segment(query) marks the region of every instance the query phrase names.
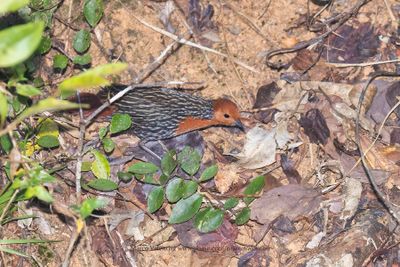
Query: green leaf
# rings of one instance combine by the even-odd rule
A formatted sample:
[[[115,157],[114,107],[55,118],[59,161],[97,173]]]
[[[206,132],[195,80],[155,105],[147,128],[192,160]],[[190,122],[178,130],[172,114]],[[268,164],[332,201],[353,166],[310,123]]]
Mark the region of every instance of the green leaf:
[[[35,105],[25,110],[18,118],[20,119],[21,117],[25,119],[26,118],[32,115],[46,111],[56,111],[70,109],[74,109],[79,108],[80,105],[75,103],[70,102],[65,100],[60,100],[53,98],[49,97],[45,99],[40,101]]]
[[[88,89],[95,87],[102,86],[107,86],[111,84],[105,77],[109,75],[117,74],[121,72],[127,68],[127,64],[121,63],[110,63],[112,64],[107,64],[96,67],[88,70],[80,74],[67,79],[62,82],[59,86],[60,91],[62,96],[65,97],[72,95],[77,89],[83,90]]]
[[[53,12],[54,14],[55,9],[50,9],[52,10],[46,10],[34,12],[32,15],[32,20],[35,21],[41,21],[45,22],[45,27],[47,28],[51,28],[52,26]]]
[[[107,127],[103,127],[99,129],[99,138],[102,140],[106,135],[108,131],[108,128]]]
[[[84,9],[83,11],[85,18],[89,24],[93,27],[97,25],[101,18],[102,18],[104,9],[102,0],[86,0],[84,5]]]
[[[82,219],[86,219],[87,217],[91,215],[94,210],[104,207],[106,204],[105,200],[103,199],[93,198],[89,198],[85,200],[84,200],[79,210],[80,214]]]
[[[41,137],[37,140],[37,144],[42,147],[45,148],[54,148],[59,146],[59,142],[58,138],[52,135],[46,135]]]
[[[160,185],[160,183],[154,179],[154,174],[134,174],[135,178],[140,181],[148,184],[159,185]]]
[[[19,122],[26,118],[32,115],[40,113],[46,111],[56,111],[70,109],[74,109],[79,108],[80,105],[75,103],[70,102],[65,100],[60,100],[53,98],[49,97],[45,99],[40,101],[35,105],[25,110],[18,118]]]
[[[0,93],[0,128],[2,128],[2,126],[6,119],[8,112],[8,105],[6,96],[1,92]]]
[[[171,224],[176,224],[185,222],[189,220],[197,213],[200,208],[201,204],[202,204],[203,196],[199,194],[195,194],[190,197],[185,199],[181,199],[180,202],[179,200],[172,210],[172,213],[170,217],[168,222]]]
[[[207,208],[200,211],[199,211],[195,217],[194,222],[195,227],[202,233],[206,233],[214,231],[220,227],[223,221],[224,213],[224,211],[218,209],[214,209],[210,207]]]
[[[121,171],[117,172],[117,176],[119,180],[125,183],[126,183],[130,182],[133,178],[133,174],[128,172],[119,172]]]
[[[177,160],[175,159],[176,155],[176,151],[174,150],[170,150],[166,153],[165,153],[161,161],[161,169],[163,173],[167,176],[171,175],[177,165]]]
[[[92,59],[91,55],[88,53],[87,53],[83,55],[78,55],[73,58],[73,63],[77,65],[82,65],[80,66],[89,65],[87,64],[91,63]]]
[[[261,192],[265,184],[265,181],[264,176],[259,176],[255,178],[246,186],[246,187],[244,191],[244,195],[255,195]],[[247,197],[243,198],[243,200],[248,206],[255,198],[253,197]]]
[[[153,188],[151,192],[150,192],[147,200],[148,210],[151,213],[153,213],[159,209],[162,205],[164,201],[164,191],[163,187],[159,186],[154,188]]]
[[[154,175],[152,174],[147,174],[143,175],[144,179],[142,181],[145,183],[156,185],[159,185],[159,181],[158,183],[154,178]]]
[[[16,11],[22,7],[27,6],[25,5],[29,4],[29,0],[1,0],[0,3],[0,15],[5,13],[12,12]]]
[[[42,36],[42,38],[38,48],[38,52],[42,55],[47,53],[51,48],[52,44],[52,39],[50,37],[46,36]]]
[[[49,240],[33,239],[0,239],[0,245],[4,245],[19,244],[34,244],[47,243],[58,242],[56,241]]]
[[[46,183],[54,182],[55,178],[52,176],[40,166],[34,166],[30,171],[26,173],[28,177],[29,178],[23,179],[24,180],[18,178],[14,180],[11,187],[14,189],[19,189],[21,190],[26,189],[32,187],[40,186]],[[37,191],[34,190],[42,190],[40,189],[31,189],[32,191],[28,194],[32,194],[29,197],[36,196],[37,192]]]
[[[217,174],[218,170],[218,166],[216,164],[211,166],[210,166],[204,170],[204,171],[201,175],[199,181],[202,182],[207,181],[211,179]]]
[[[45,119],[40,121],[40,123],[38,127],[38,131],[36,136],[39,138],[43,136],[51,135],[57,137],[59,136],[59,131],[58,126],[56,122],[49,118],[47,118]]]
[[[18,83],[14,86],[16,86],[16,91],[18,95],[21,95],[30,98],[41,94],[42,92],[38,89],[31,85],[27,84],[22,84]]]
[[[198,185],[196,182],[192,181],[187,181],[186,183],[185,181],[184,189],[183,198],[185,198],[189,197],[195,193],[196,191],[197,193]]]
[[[38,77],[34,78],[33,82],[33,86],[38,87],[42,87],[44,86],[44,82],[42,78],[41,77]]]
[[[27,71],[27,67],[25,63],[29,60],[27,60],[23,63],[20,63],[11,67],[10,70],[13,75],[14,79],[9,80],[8,85],[8,87],[12,87],[15,86],[16,83],[20,81],[26,81],[25,74]]]
[[[82,172],[86,172],[91,171],[92,162],[88,161],[83,161],[85,162],[82,162],[81,170]]]
[[[38,185],[36,186],[28,187],[25,192],[25,196],[29,199],[33,197],[36,197],[41,200],[45,202],[51,203],[53,200],[52,196],[50,194],[44,187],[45,186]]]
[[[159,178],[159,183],[163,185],[168,181],[169,178],[170,177],[164,174],[161,174]]]
[[[128,114],[116,114],[112,116],[110,128],[110,133],[113,134],[121,132],[126,130],[130,128],[132,123],[131,116]]]
[[[233,208],[237,206],[239,202],[239,199],[234,197],[230,197],[232,198],[227,199],[224,204],[224,209],[228,210]]]
[[[9,154],[13,146],[10,138],[8,134],[6,135],[0,136],[0,143],[1,147],[5,153]]]
[[[13,122],[8,125],[6,129],[0,130],[0,136],[1,136],[7,132],[16,128],[20,122],[29,117],[32,115],[46,111],[53,111],[64,110],[68,109],[79,108],[79,104],[74,103],[64,100],[60,100],[50,97],[46,98],[46,99],[39,101],[36,105],[32,106],[21,113],[17,118],[13,120]],[[83,107],[87,107],[87,105],[81,105]]]
[[[68,59],[65,55],[59,54],[58,54],[54,56],[53,61],[53,68],[56,69],[64,70],[67,67],[68,63]]]
[[[158,171],[158,167],[152,163],[142,162],[139,162],[135,163],[128,168],[128,171],[135,174],[152,174]]]
[[[50,9],[51,7],[54,8],[54,0],[31,0],[31,2],[30,6],[34,9]]]
[[[102,141],[103,146],[106,153],[110,153],[114,150],[115,146],[115,145],[114,141],[110,138],[104,138]]]
[[[237,215],[235,219],[235,223],[238,225],[242,225],[248,222],[250,218],[250,208],[246,207],[238,214]]]
[[[84,29],[81,29],[81,30],[77,32],[74,38],[73,43],[73,48],[79,53],[83,53],[87,51],[90,46],[91,41],[90,32]]]
[[[16,255],[22,257],[28,258],[31,257],[27,255],[17,250],[16,250],[2,246],[0,247],[0,251],[14,255]]]
[[[105,155],[96,150],[92,150],[91,153],[95,156],[95,160],[92,162],[92,166],[91,169],[93,173],[97,178],[102,179],[107,179],[110,175],[110,166],[108,161]]]
[[[192,176],[196,174],[200,166],[201,160],[201,156],[196,149],[186,146],[178,155],[178,160],[180,164],[182,169],[188,174]]]
[[[44,29],[44,22],[33,22],[25,24],[11,27],[4,30],[0,31],[0,67],[10,67],[22,62],[32,55],[40,43],[42,34]]]
[[[170,181],[169,182],[166,188],[166,196],[167,200],[171,203],[174,203],[181,199],[183,196],[183,195],[185,188],[185,184],[182,178],[177,178]]]
[[[118,188],[118,184],[108,179],[96,179],[91,181],[86,185],[96,190],[106,192],[115,190]]]

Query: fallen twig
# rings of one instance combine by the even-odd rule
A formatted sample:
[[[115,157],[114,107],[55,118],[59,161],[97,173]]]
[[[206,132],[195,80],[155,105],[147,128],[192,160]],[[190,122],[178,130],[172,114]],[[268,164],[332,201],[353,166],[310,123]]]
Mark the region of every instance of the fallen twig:
[[[344,12],[338,20],[339,21],[326,32],[318,36],[307,41],[303,41],[296,44],[294,47],[274,50],[271,51],[266,54],[266,63],[270,68],[275,69],[280,69],[286,65],[286,63],[274,63],[270,61],[272,57],[282,54],[293,53],[303,49],[320,42],[323,40],[345,23],[345,22],[356,14],[357,14],[361,7],[372,0],[359,0],[355,6],[348,12]]]
[[[392,63],[396,63],[400,62],[400,59],[392,59],[394,60],[378,61],[374,62],[356,63],[332,63],[328,62],[326,63],[327,65],[339,68],[356,67],[363,67],[379,65]]]
[[[179,43],[191,46],[205,51],[216,54],[223,57],[228,58],[228,55],[213,49],[194,43],[184,38],[181,38],[169,32],[150,24],[134,15],[132,15],[134,18],[147,27],[174,40]],[[239,65],[255,73],[259,73],[259,71],[252,67],[236,59],[233,59],[234,62]]]
[[[360,143],[360,113],[362,108],[362,104],[367,90],[369,86],[376,78],[384,76],[389,77],[398,77],[399,74],[392,72],[376,72],[369,78],[361,92],[357,108],[356,126],[355,133],[355,142],[360,152],[361,156],[361,161],[365,172],[376,194],[376,195],[386,209],[399,225],[400,221],[399,209],[386,199],[377,184],[374,176],[370,170],[368,166],[365,158],[365,154]]]

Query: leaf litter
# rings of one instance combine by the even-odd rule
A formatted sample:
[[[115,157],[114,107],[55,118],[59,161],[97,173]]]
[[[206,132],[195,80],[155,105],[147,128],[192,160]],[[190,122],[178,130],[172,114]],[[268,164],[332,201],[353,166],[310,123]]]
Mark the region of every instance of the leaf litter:
[[[165,205],[151,217],[144,214],[147,196],[153,187],[134,180],[120,184],[119,192],[126,198],[118,198],[111,206],[107,232],[103,223],[96,221],[92,226],[103,230],[90,232],[94,252],[90,255],[104,263],[122,265],[127,254],[122,247],[128,244],[135,255],[135,259],[140,266],[183,266],[220,263],[224,266],[358,266],[381,262],[398,263],[398,234],[391,232],[392,219],[375,195],[363,166],[359,163],[360,153],[356,139],[355,125],[358,116],[361,130],[360,146],[364,152],[369,148],[389,110],[398,102],[400,84],[392,77],[374,81],[369,87],[358,115],[358,102],[366,81],[373,73],[381,71],[395,71],[395,65],[381,65],[361,67],[339,68],[334,64],[357,64],[394,59],[399,54],[395,41],[386,42],[384,37],[396,38],[384,3],[371,1],[334,1],[331,6],[318,15],[325,24],[322,28],[306,28],[305,20],[307,15],[306,2],[271,1],[267,6],[265,2],[246,0],[236,4],[240,9],[241,16],[217,2],[183,1],[149,1],[145,4],[129,3],[107,3],[105,7],[110,13],[98,26],[103,32],[103,46],[121,56],[122,60],[129,62],[132,73],[122,78],[128,82],[166,47],[170,41],[135,21],[126,19],[131,12],[154,24],[180,36],[185,30],[182,18],[192,29],[198,43],[227,53],[230,57],[224,58],[209,54],[207,59],[193,48],[182,47],[150,76],[153,81],[166,80],[205,81],[207,86],[204,90],[192,92],[209,98],[230,97],[242,107],[246,134],[228,128],[214,128],[147,145],[156,155],[162,155],[166,148],[181,151],[188,142],[203,156],[203,162],[215,162],[220,167],[217,175],[200,189],[209,198],[206,203],[222,206],[229,197],[241,198],[251,179],[264,174],[266,183],[250,205],[250,221],[240,227],[234,224],[235,217],[247,204],[241,203],[225,214],[221,227],[210,233],[201,233],[194,228],[192,220],[166,228],[166,222],[171,214],[171,206]],[[387,119],[377,141],[366,156],[368,165],[387,198],[397,205],[396,190],[400,185],[398,181],[400,156],[399,107]],[[117,146],[109,156],[120,160],[123,155],[129,157],[110,167],[94,165],[96,175],[118,181],[114,167],[125,171],[132,158],[158,165],[159,160],[136,146],[138,140],[127,135],[111,136]],[[266,67],[264,58],[256,57],[264,51],[284,48],[283,40],[302,41],[318,36],[327,31],[355,6],[362,4],[362,8],[353,17],[322,41],[292,54],[282,53],[277,56],[286,63],[280,72]],[[262,75],[252,73],[231,64],[236,55],[261,71]],[[92,54],[94,65],[105,60],[102,50],[92,44],[89,49]],[[66,139],[66,151],[73,151],[77,139],[60,130],[59,135]],[[61,237],[70,230],[54,216],[48,221],[62,228],[54,235]],[[70,187],[65,184],[55,189],[57,198],[66,201],[64,195],[70,195]],[[73,182],[71,172],[67,170],[59,173],[66,181]],[[92,138],[99,123],[95,123],[88,131],[88,138]],[[38,223],[44,235],[50,233],[42,220]],[[45,80],[51,80],[55,74],[43,71],[42,75]],[[316,15],[320,7],[310,3],[310,12]],[[61,255],[67,244],[56,245],[55,250]],[[56,28],[54,34],[66,42],[61,29]],[[399,10],[399,4],[390,3],[389,9]],[[88,249],[81,243],[74,257],[79,257],[80,248]],[[38,151],[37,156],[41,160],[47,151]],[[14,152],[15,163],[23,157]],[[18,167],[14,162],[11,171],[17,173]],[[104,158],[95,151],[98,162]],[[211,72],[210,61],[218,73]],[[258,34],[259,29],[268,39]],[[183,16],[179,16],[179,9],[183,10]],[[122,239],[117,238],[117,233],[123,235]],[[160,170],[155,179],[160,179]],[[78,260],[78,267],[84,264]]]

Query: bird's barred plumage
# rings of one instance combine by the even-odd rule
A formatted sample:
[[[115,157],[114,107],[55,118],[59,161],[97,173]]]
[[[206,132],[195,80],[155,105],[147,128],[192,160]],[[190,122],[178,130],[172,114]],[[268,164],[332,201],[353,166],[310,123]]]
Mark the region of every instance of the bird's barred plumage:
[[[188,118],[192,118],[205,120],[209,120],[213,119],[214,113],[213,102],[196,96],[171,89],[165,88],[135,88],[126,94],[114,104],[116,106],[119,113],[129,114],[132,118],[132,124],[131,131],[140,138],[147,141],[165,139],[176,136],[177,130],[181,122]],[[124,88],[114,86],[111,90],[111,96]]]

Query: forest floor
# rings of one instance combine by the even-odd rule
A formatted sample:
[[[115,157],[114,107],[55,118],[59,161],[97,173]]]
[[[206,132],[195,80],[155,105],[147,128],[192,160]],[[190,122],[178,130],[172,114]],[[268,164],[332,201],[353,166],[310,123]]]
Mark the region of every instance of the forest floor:
[[[398,28],[400,4],[393,0],[336,0],[326,7],[307,1],[282,0],[202,1],[190,9],[188,5],[199,1],[151,1],[121,0],[104,2],[104,14],[99,24],[91,31],[92,41],[89,51],[92,57],[92,67],[118,60],[128,63],[128,70],[112,81],[119,84],[185,82],[181,87],[192,87],[188,92],[208,99],[229,98],[239,106],[247,133],[232,128],[212,127],[194,134],[196,143],[188,143],[203,152],[201,169],[213,163],[218,164],[218,175],[199,189],[206,197],[209,204],[222,205],[229,198],[241,199],[239,205],[226,212],[221,226],[214,232],[201,233],[189,222],[173,225],[167,223],[172,207],[169,203],[150,216],[146,210],[146,198],[152,187],[137,180],[119,184],[118,192],[100,193],[95,190],[83,190],[83,197],[98,195],[112,200],[103,210],[86,221],[86,226],[70,255],[70,266],[396,266],[400,265],[397,220],[389,212],[396,214],[400,203],[400,108],[394,109],[399,102],[400,84],[397,79],[400,38]],[[4,237],[31,236],[58,242],[26,248],[25,253],[32,254],[42,266],[58,266],[63,262],[74,232],[74,222],[56,209],[34,201],[20,205],[36,217],[31,222],[7,224],[3,231]],[[73,55],[72,40],[75,33],[84,23],[83,16],[73,10],[82,10],[83,1],[63,1],[56,12],[51,31],[53,42],[69,55]],[[58,184],[50,189],[55,200],[69,206],[77,203],[74,186],[76,161],[68,161],[68,167],[57,174]],[[79,128],[61,131],[62,145],[57,149],[41,151],[35,159],[44,164],[60,161],[75,153],[79,140]],[[79,71],[71,68],[62,73],[53,71],[53,55],[59,52],[53,49],[42,58],[38,73],[46,83],[53,85]],[[263,189],[256,192],[254,201],[249,204],[250,220],[244,224],[235,223],[235,218],[246,206],[244,190],[253,178],[264,176]],[[111,137],[117,147],[108,157],[118,158],[137,145],[138,138],[124,134]],[[86,131],[85,141],[94,140],[100,128],[108,123],[95,121]],[[167,147],[175,148],[192,140],[191,136],[166,142]],[[133,164],[129,162],[122,166],[111,166],[111,179],[119,181],[115,174]],[[8,262],[16,266],[22,260],[14,255]],[[370,185],[371,178],[376,182],[379,193]],[[90,174],[83,172],[83,179],[94,179]],[[79,115],[70,115],[73,121],[79,122]],[[209,16],[208,7],[212,5],[213,15]]]

